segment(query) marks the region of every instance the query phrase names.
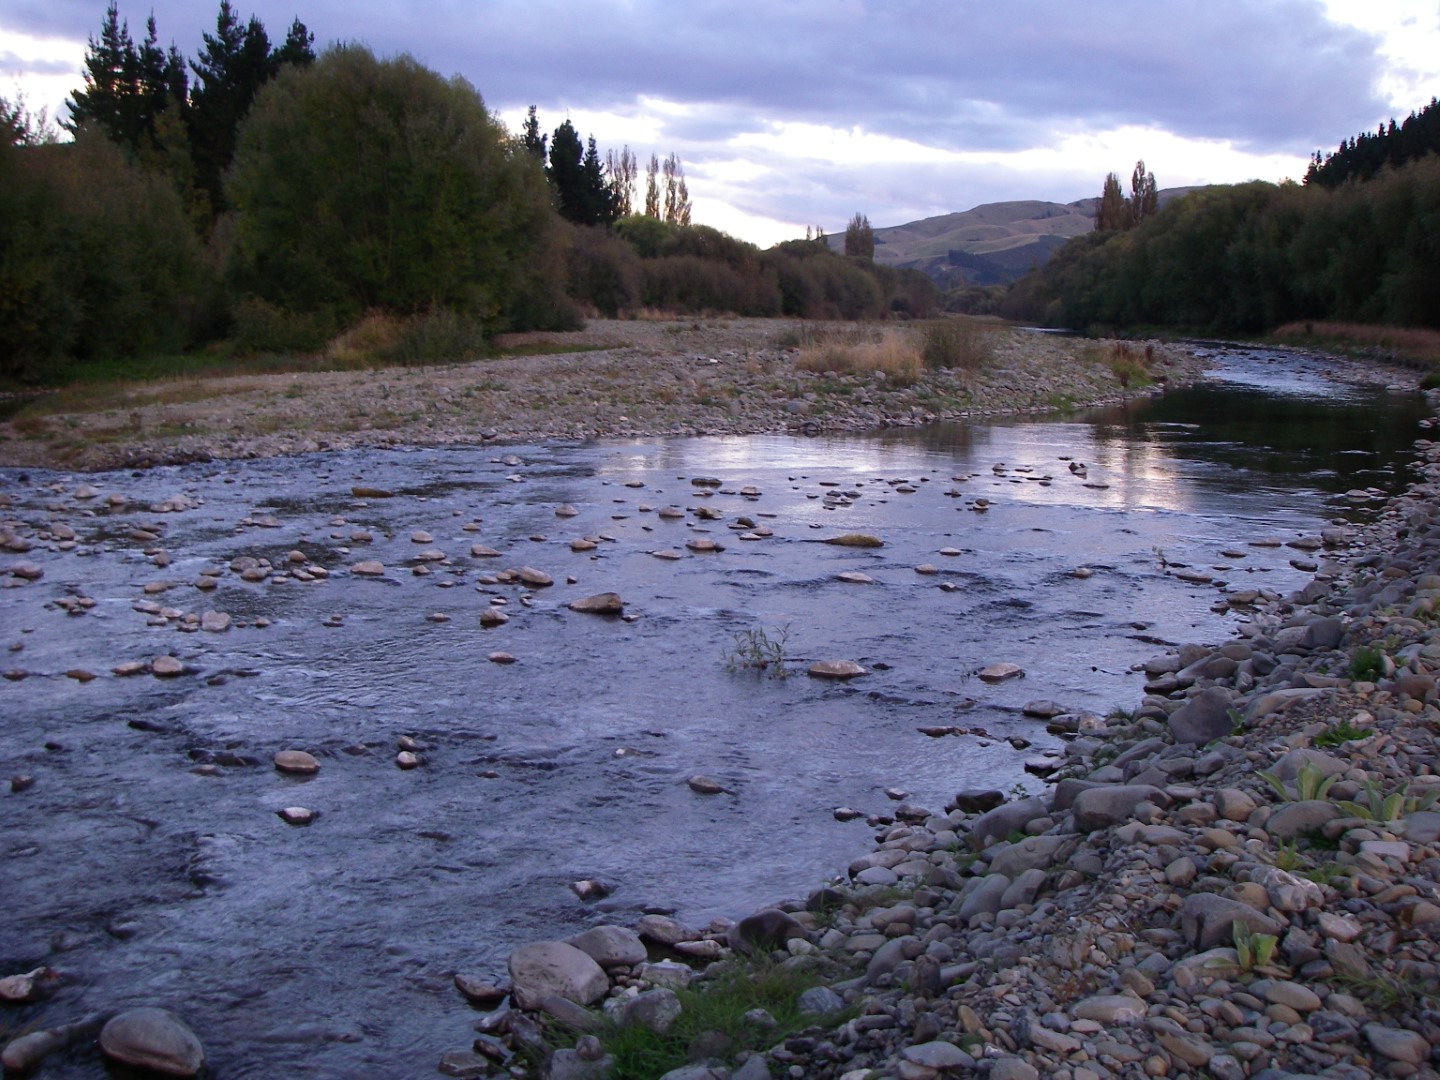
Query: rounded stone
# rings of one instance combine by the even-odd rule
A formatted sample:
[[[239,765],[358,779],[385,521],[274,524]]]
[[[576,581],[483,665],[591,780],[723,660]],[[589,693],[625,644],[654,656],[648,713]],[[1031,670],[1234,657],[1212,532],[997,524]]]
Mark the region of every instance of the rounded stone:
[[[812,677],[841,680],[848,679],[867,674],[867,669],[854,661],[844,660],[827,660],[816,662],[809,667],[808,672]]]
[[[189,1077],[198,1074],[204,1065],[204,1051],[199,1039],[175,1014],[160,1008],[138,1008],[121,1012],[104,1025],[100,1034],[100,1046],[106,1056],[121,1063],[151,1070],[167,1076]]]
[[[318,760],[314,756],[307,752],[299,750],[283,750],[276,753],[274,757],[274,767],[281,772],[300,775],[309,775],[318,772],[320,766]]]

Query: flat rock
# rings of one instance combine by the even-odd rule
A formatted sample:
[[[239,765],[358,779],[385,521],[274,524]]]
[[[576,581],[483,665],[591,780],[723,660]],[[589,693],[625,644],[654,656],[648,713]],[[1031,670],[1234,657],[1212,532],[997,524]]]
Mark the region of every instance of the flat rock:
[[[100,1034],[101,1051],[112,1060],[171,1076],[188,1077],[196,1075],[204,1066],[204,1050],[199,1040],[180,1018],[167,1010],[156,1008],[138,1008],[121,1012],[104,1025]]]
[[[1204,744],[1231,734],[1234,728],[1234,721],[1230,715],[1231,699],[1228,691],[1219,687],[1207,687],[1169,716],[1169,725],[1171,733],[1177,743],[1190,744]]]
[[[594,927],[568,939],[567,943],[583,951],[605,969],[622,966],[630,967],[643,962],[648,958],[645,946],[636,932],[626,927],[604,925]]]
[[[274,757],[274,765],[277,770],[286,773],[306,775],[317,773],[320,767],[318,760],[308,752],[300,750],[283,750],[276,753]]]
[[[376,577],[385,575],[385,568],[383,563],[377,560],[361,560],[351,565],[351,573],[359,576]]]
[[[845,660],[826,660],[813,663],[808,669],[808,674],[817,678],[844,680],[853,678],[867,674],[867,670],[861,665],[853,661]]]
[[[553,576],[545,572],[529,566],[523,566],[516,571],[517,576],[523,584],[533,587],[548,587],[554,584]]]
[[[980,679],[987,682],[999,682],[1023,676],[1025,672],[1019,666],[1012,663],[1006,662],[991,664],[979,670],[977,674]]]
[[[878,548],[883,546],[884,542],[880,538],[870,534],[860,533],[850,533],[822,540],[827,544],[837,546],[860,548]]]
[[[605,592],[592,595],[573,601],[568,605],[569,609],[578,612],[598,614],[623,614],[624,604],[619,594],[612,592]]]

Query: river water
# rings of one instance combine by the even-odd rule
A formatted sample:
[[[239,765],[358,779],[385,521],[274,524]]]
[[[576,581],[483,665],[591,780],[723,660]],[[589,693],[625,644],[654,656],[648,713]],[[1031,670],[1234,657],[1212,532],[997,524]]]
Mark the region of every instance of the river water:
[[[215,1077],[429,1076],[441,1051],[468,1046],[472,1012],[450,983],[454,971],[500,975],[514,946],[659,908],[696,924],[806,893],[871,845],[865,821],[837,822],[835,807],[892,814],[891,788],[934,810],[966,787],[1042,788],[1022,766],[1060,744],[1021,709],[1035,698],[1098,714],[1139,701],[1138,663],[1171,643],[1227,639],[1240,616],[1222,610],[1223,587],[1288,592],[1308,581],[1302,550],[1250,544],[1297,539],[1373,506],[1344,493],[1398,489],[1422,401],[1332,379],[1319,361],[1277,353],[1222,350],[1206,384],[1108,412],[842,436],[610,441],[596,444],[357,452],[84,476],[0,469],[6,519],[35,544],[22,558],[44,568],[43,579],[0,591],[6,667],[26,678],[0,683],[0,764],[34,786],[1,795],[0,976],[48,963],[66,979],[49,1001],[0,1013],[0,1035],[142,1003],[175,1008],[203,1038]],[[785,634],[789,679],[731,670],[737,633]],[[201,572],[244,556],[270,560],[277,574],[252,583],[227,568],[209,593],[193,587]],[[114,667],[167,653],[185,664],[181,677],[114,676]],[[621,594],[627,619],[575,614],[567,602],[603,590]],[[870,674],[844,684],[805,676],[813,659],[857,660]],[[77,1047],[46,1066],[47,1077],[99,1075],[94,1051]],[[322,764],[313,778],[280,775],[269,761],[287,748],[309,750]],[[228,612],[229,631],[183,633],[176,613]],[[554,576],[548,589],[487,580],[524,565]],[[329,578],[277,580],[296,549]],[[583,903],[569,886],[589,877],[614,887],[607,901]],[[1025,677],[992,685],[974,674],[995,662],[1017,663]],[[420,743],[424,766],[402,771],[394,759],[402,735]],[[821,544],[848,531],[883,538],[874,550]],[[696,772],[718,779],[726,794],[699,796],[685,782]],[[481,630],[478,611],[502,599],[509,623]],[[319,813],[309,827],[287,825],[276,812],[296,805]],[[78,534],[65,551],[39,535],[57,521]],[[987,734],[931,738],[916,728],[954,725]],[[378,580],[348,572],[362,558],[385,564]],[[689,552],[697,536],[719,542],[723,552]],[[392,498],[356,498],[355,485],[392,491]],[[1215,578],[1202,585],[1175,576],[1183,567]]]

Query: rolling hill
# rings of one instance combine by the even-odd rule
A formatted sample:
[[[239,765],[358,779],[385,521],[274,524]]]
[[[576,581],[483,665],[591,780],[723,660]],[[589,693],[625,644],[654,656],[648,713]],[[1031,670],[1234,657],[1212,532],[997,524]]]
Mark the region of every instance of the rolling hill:
[[[964,283],[970,285],[1007,284],[1041,263],[1070,238],[1090,232],[1098,199],[1093,197],[1066,204],[1036,200],[987,203],[965,211],[928,218],[898,226],[874,228],[876,262],[897,267],[921,269],[945,288]],[[1162,204],[1195,188],[1171,188],[1158,193]],[[843,251],[844,232],[827,237],[832,247]]]

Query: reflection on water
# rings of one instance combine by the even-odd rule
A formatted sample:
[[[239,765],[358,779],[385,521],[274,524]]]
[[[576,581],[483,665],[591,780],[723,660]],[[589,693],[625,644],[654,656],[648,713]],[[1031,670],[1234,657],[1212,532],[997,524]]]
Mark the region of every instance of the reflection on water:
[[[16,1012],[17,1024],[50,1024],[89,1010],[152,1002],[179,1008],[203,1036],[218,1077],[287,1075],[301,1060],[317,1075],[409,1075],[429,1071],[440,1051],[467,1044],[469,1011],[448,982],[453,970],[500,972],[514,945],[665,905],[696,922],[805,892],[868,845],[864,824],[835,822],[836,805],[886,814],[890,786],[935,809],[964,787],[1036,785],[1005,737],[1025,737],[1039,754],[1059,745],[1020,710],[1035,697],[1101,713],[1140,694],[1132,666],[1164,643],[1225,638],[1236,616],[1215,611],[1218,590],[1163,573],[1157,553],[1230,585],[1286,592],[1306,581],[1287,548],[1246,547],[1250,538],[1294,539],[1353,509],[1345,490],[1395,487],[1420,402],[1350,389],[1248,353],[1208,386],[1092,415],[820,438],[628,440],[576,446],[362,452],[84,478],[134,501],[113,513],[72,500],[79,476],[0,474],[25,532],[64,519],[81,535],[75,551],[32,550],[45,578],[0,594],[12,665],[32,674],[0,686],[0,756],[9,772],[35,775],[35,787],[0,803],[9,917],[0,927],[0,967],[13,972],[50,962],[71,978],[52,1002]],[[852,684],[759,679],[725,669],[737,631],[786,629],[796,671],[813,659],[854,658],[872,671]],[[291,550],[332,571],[328,581],[248,583],[229,571],[209,595],[191,585],[201,570],[247,554],[286,568]],[[145,583],[174,580],[160,601],[184,611],[226,610],[241,623],[226,634],[182,633],[132,610]],[[112,666],[173,650],[191,671],[176,681],[109,676]],[[621,593],[633,622],[574,614],[568,600],[605,589]],[[277,775],[268,761],[284,747],[308,748],[323,764],[310,780]],[[530,590],[484,580],[498,569],[530,565],[552,574],[555,586]],[[616,886],[603,906],[583,906],[567,886],[589,876]],[[1019,663],[1027,678],[991,687],[972,674],[995,660]],[[851,530],[883,536],[880,549],[837,548],[818,541]],[[402,734],[424,746],[425,767],[403,772],[393,761]],[[733,795],[698,797],[684,783],[696,771],[716,777]],[[990,738],[926,738],[917,727],[984,727]],[[299,804],[320,812],[310,828],[287,827],[275,812]],[[478,610],[503,600],[511,622],[482,632]],[[201,502],[181,515],[145,509],[180,492]],[[86,615],[68,617],[52,601],[82,594],[96,602]],[[79,1055],[46,1075],[94,1076],[94,1061]],[[378,582],[347,574],[362,557],[387,565]],[[353,484],[391,489],[396,498],[356,500]],[[725,551],[691,555],[684,544],[703,535]],[[160,542],[131,540],[135,526],[157,527]],[[470,557],[473,542],[499,549],[501,559]],[[83,666],[101,677],[84,684],[63,674]],[[144,553],[158,546],[173,560],[160,569]],[[689,509],[681,522],[657,514],[671,504]],[[840,571],[863,571],[870,584],[839,581]],[[695,476],[719,477],[720,489],[692,487]]]

